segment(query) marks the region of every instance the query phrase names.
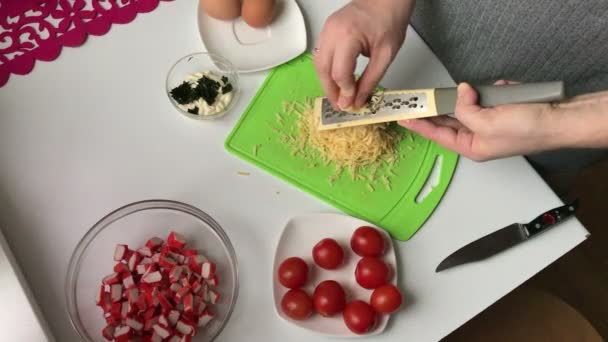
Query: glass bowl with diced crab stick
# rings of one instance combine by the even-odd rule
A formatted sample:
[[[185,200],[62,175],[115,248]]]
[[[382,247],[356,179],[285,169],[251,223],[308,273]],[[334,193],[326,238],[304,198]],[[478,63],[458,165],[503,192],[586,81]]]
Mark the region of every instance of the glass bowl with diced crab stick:
[[[197,342],[212,341],[219,335],[230,319],[238,295],[238,272],[235,252],[227,235],[217,222],[203,211],[184,203],[165,200],[147,200],[126,205],[111,212],[98,221],[83,237],[72,254],[66,278],[66,297],[68,313],[72,324],[82,340],[89,342],[114,341],[169,341],[173,342],[192,341]]]
[[[171,102],[179,112],[190,118],[202,120],[219,118],[230,112],[237,101],[239,93],[238,76],[231,62],[222,56],[207,52],[198,52],[183,57],[174,64],[169,71],[166,80],[166,92]]]

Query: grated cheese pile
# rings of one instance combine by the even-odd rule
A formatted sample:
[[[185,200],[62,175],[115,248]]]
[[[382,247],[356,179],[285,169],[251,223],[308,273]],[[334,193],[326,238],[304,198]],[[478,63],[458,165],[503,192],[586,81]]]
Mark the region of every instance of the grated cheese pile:
[[[292,133],[287,133],[282,130],[275,130],[281,137],[281,141],[292,147],[292,155],[299,154],[306,159],[313,159],[317,156],[328,165],[332,163],[336,165],[336,173],[329,179],[332,183],[344,170],[348,170],[353,180],[366,180],[370,182],[377,181],[376,173],[383,167],[387,168],[390,174],[390,168],[399,158],[397,147],[404,136],[392,128],[386,123],[344,128],[334,130],[322,131],[318,130],[320,117],[314,114],[314,106],[311,99],[304,102],[289,102],[284,104],[285,113],[292,113],[296,115],[297,131]],[[381,179],[386,188],[390,191],[390,183],[384,174]],[[277,114],[277,122],[285,127],[282,114]],[[368,189],[374,192],[374,187],[369,183]]]

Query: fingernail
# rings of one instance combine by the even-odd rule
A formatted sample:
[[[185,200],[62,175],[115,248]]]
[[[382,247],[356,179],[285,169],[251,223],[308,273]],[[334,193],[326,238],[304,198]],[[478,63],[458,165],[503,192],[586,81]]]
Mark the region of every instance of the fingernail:
[[[464,83],[460,83],[457,87],[457,97],[460,98],[463,96],[463,91],[466,86],[466,84]]]
[[[338,101],[338,105],[342,111],[343,110],[344,110],[350,106],[352,101],[351,100],[350,98],[344,96],[340,96],[339,100]]]
[[[350,87],[346,88],[341,88],[340,91],[340,95],[346,96],[347,97],[351,97],[353,96],[355,91],[354,87]]]

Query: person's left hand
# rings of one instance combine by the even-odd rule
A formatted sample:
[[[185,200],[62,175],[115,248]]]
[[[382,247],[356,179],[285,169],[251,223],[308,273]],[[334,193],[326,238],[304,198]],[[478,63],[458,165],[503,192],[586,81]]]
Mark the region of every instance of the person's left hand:
[[[490,108],[483,108],[478,105],[478,94],[468,83],[463,83],[458,86],[458,98],[455,110],[455,117],[443,116],[424,119],[417,119],[399,122],[401,125],[447,148],[475,161],[483,161],[505,157],[526,154],[553,149],[560,147],[556,138],[559,116],[555,114],[554,106],[550,104],[523,104],[503,105]],[[511,83],[506,81],[499,81],[495,84],[502,85]]]

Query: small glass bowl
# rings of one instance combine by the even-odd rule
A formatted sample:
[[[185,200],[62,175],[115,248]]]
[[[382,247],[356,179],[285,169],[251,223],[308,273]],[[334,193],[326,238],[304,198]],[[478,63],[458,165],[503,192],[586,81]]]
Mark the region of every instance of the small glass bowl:
[[[236,255],[229,238],[217,222],[201,210],[183,203],[165,200],[148,200],[130,204],[111,212],[94,225],[79,242],[71,257],[66,278],[66,297],[68,313],[73,326],[83,340],[89,342],[107,342],[102,336],[102,330],[106,325],[102,309],[95,304],[95,298],[103,277],[113,272],[114,261],[113,255],[116,244],[126,244],[132,249],[143,247],[148,239],[155,236],[165,239],[172,230],[181,234],[187,239],[187,247],[199,250],[216,263],[216,272],[220,282],[216,290],[220,293],[220,301],[211,307],[216,316],[208,325],[197,331],[197,335],[192,340],[196,342],[212,341],[219,335],[229,320],[238,296],[238,273]]]
[[[201,120],[214,119],[224,116],[233,109],[235,104],[238,100],[239,94],[238,74],[230,61],[219,55],[208,52],[199,52],[184,56],[175,63],[168,72],[166,80],[166,93],[170,101],[178,111],[189,118]],[[210,71],[221,77],[226,76],[233,87],[232,94],[232,98],[229,104],[220,112],[208,115],[199,115],[190,113],[182,109],[171,95],[170,91],[185,81],[187,77],[195,73],[205,71]]]

